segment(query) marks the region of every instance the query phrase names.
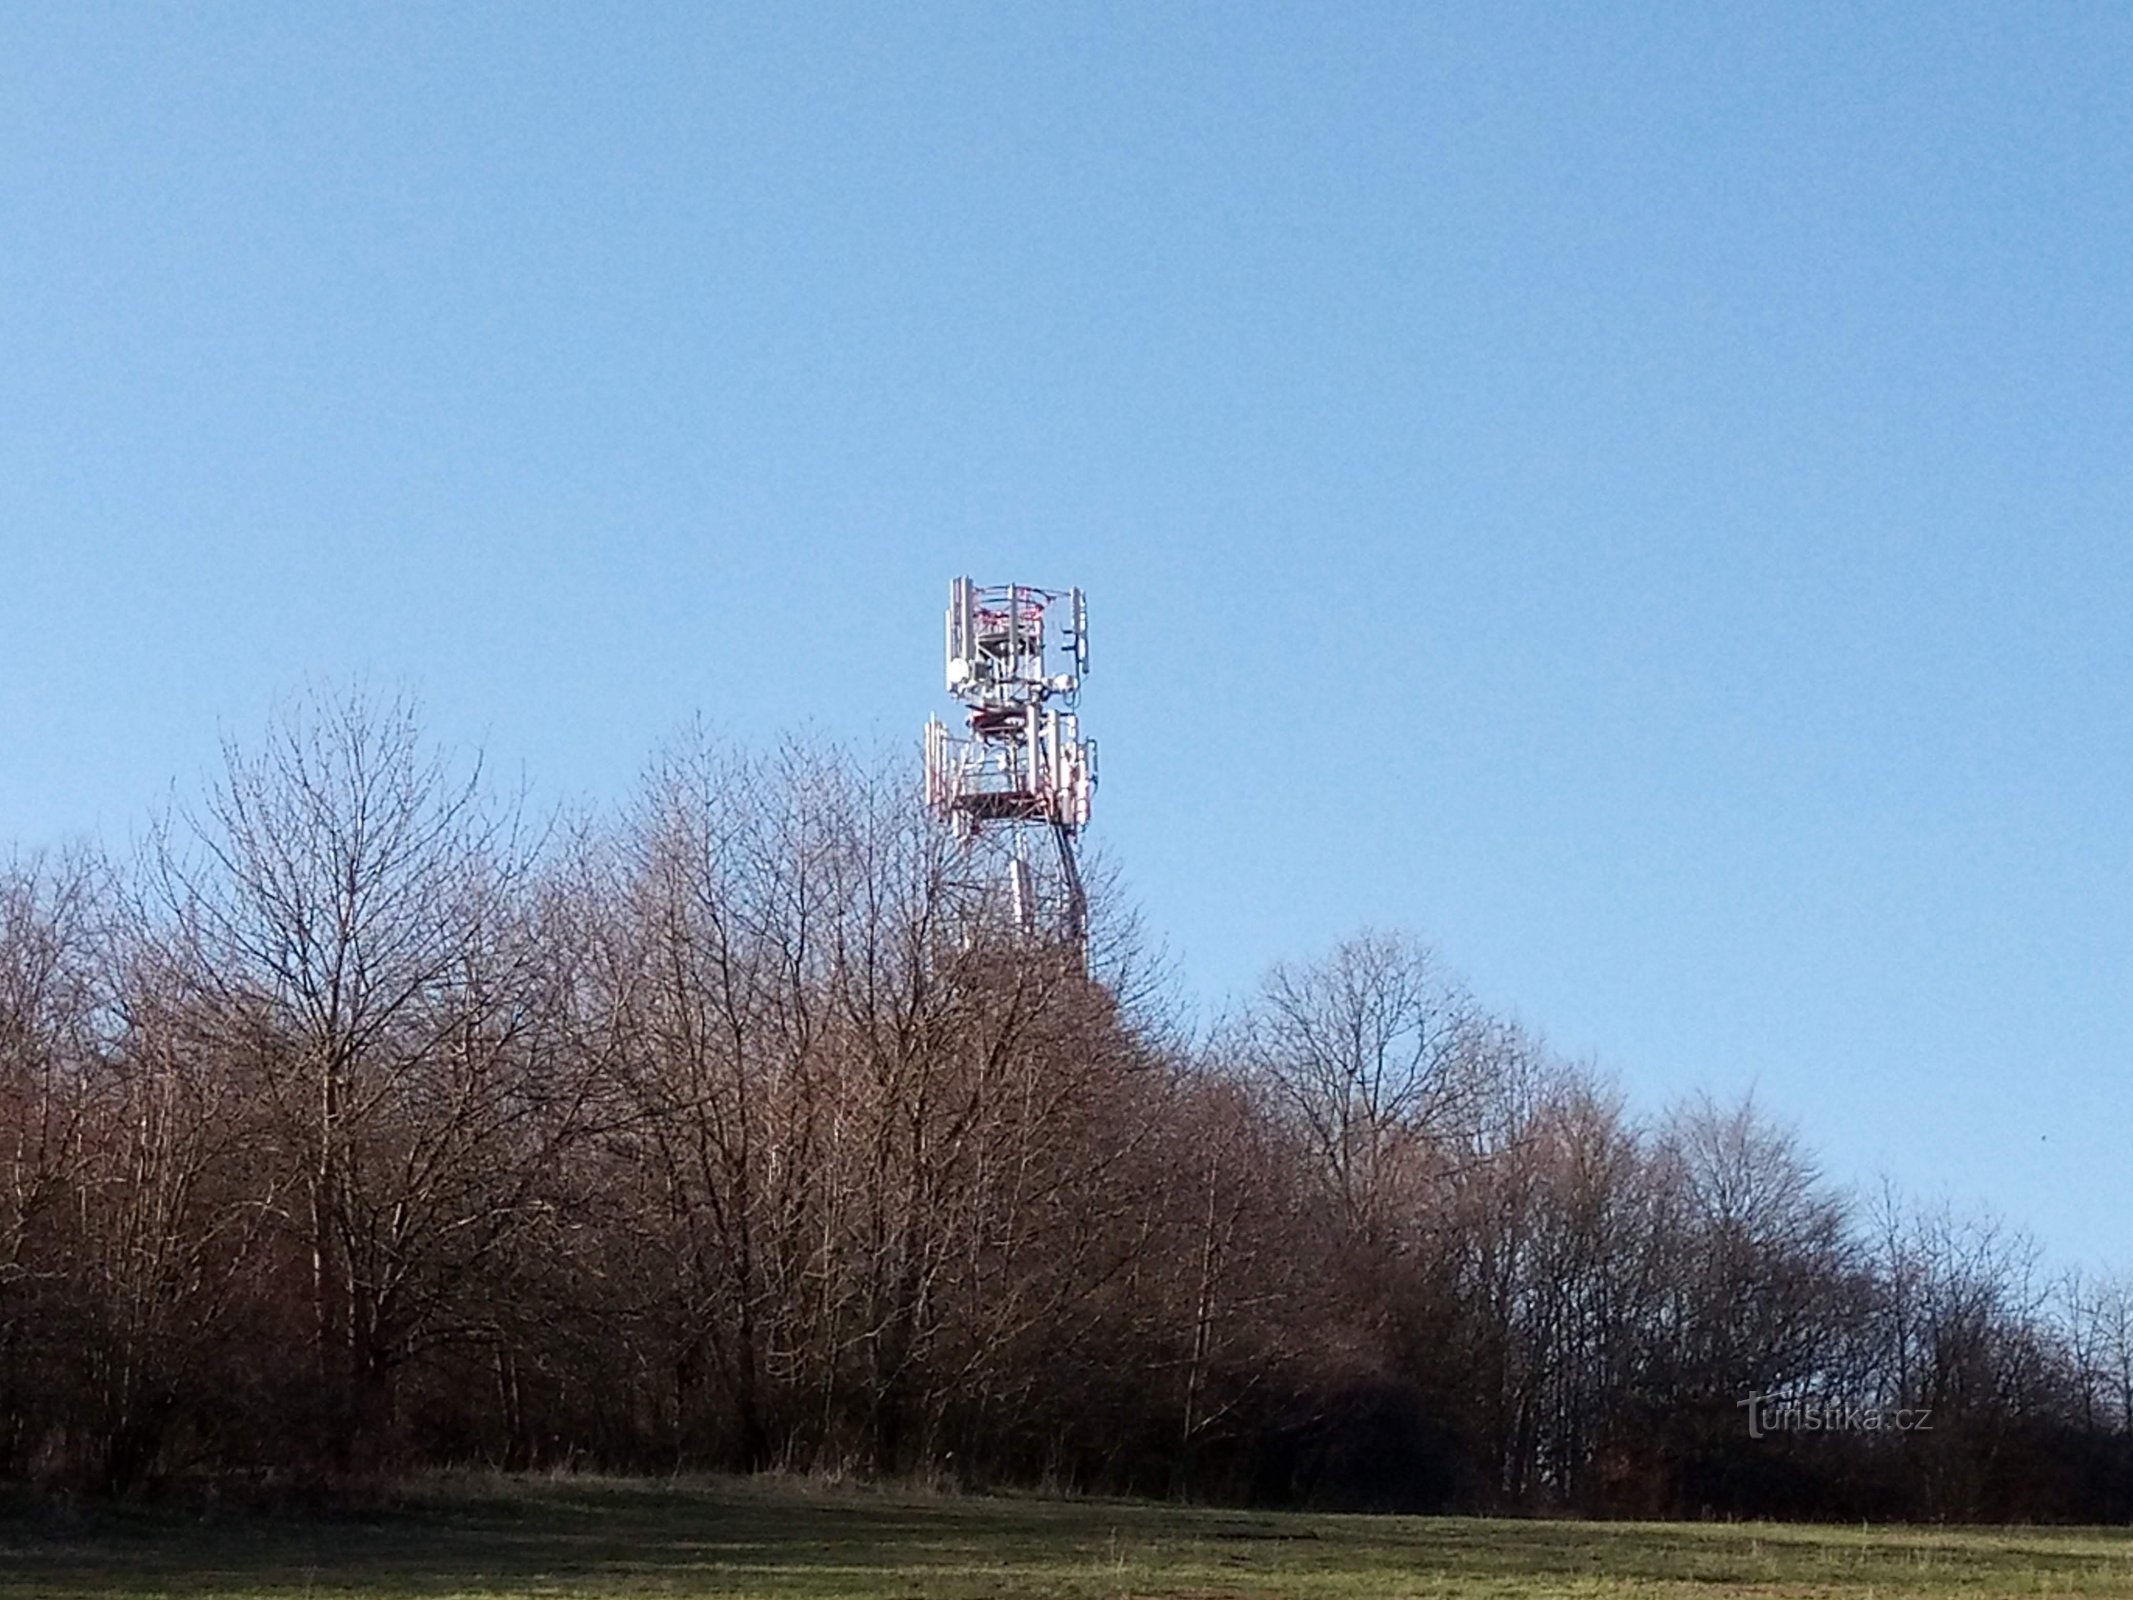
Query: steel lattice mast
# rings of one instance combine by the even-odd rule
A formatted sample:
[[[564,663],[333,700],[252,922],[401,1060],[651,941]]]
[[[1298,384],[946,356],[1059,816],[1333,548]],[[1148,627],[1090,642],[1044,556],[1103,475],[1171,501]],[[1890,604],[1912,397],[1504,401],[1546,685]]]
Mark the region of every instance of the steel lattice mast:
[[[956,735],[936,716],[926,728],[926,799],[964,843],[971,928],[1003,925],[1025,940],[1057,940],[1085,951],[1088,906],[1077,854],[1078,833],[1089,819],[1096,774],[1096,742],[1081,739],[1074,707],[1088,663],[1086,607],[1080,590],[1048,590],[1023,585],[981,586],[961,577],[953,580],[946,622],[946,683],[965,709],[965,732]]]

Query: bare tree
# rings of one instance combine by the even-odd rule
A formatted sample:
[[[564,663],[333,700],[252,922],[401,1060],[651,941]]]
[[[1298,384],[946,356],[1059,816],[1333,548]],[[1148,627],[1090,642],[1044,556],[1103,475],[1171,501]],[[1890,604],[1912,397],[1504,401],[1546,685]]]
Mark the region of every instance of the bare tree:
[[[1393,1227],[1397,1212],[1444,1158],[1472,1137],[1487,1077],[1489,1027],[1464,987],[1447,973],[1433,948],[1409,936],[1366,932],[1343,942],[1319,962],[1271,968],[1240,1025],[1239,1055],[1300,1130],[1343,1226],[1364,1238],[1380,1239]]]
[[[258,752],[226,747],[223,776],[190,830],[190,851],[168,829],[160,836],[156,875],[189,981],[218,1028],[217,1047],[245,1065],[292,1181],[277,1210],[310,1253],[311,1340],[336,1460],[345,1466],[391,1422],[393,1373],[429,1344],[465,1335],[476,1318],[466,1298],[495,1253],[538,1211],[540,1175],[576,1129],[584,1092],[556,1053],[561,1042],[542,1003],[541,953],[526,914],[538,854],[515,808],[491,808],[476,768],[460,776],[422,742],[412,706],[357,696],[308,704],[278,721]]]
[[[1677,1107],[1662,1128],[1656,1158],[1671,1183],[1677,1232],[1670,1286],[1665,1382],[1675,1389],[1675,1402],[1711,1401],[1730,1422],[1733,1405],[1744,1396],[1790,1389],[1818,1381],[1833,1358],[1844,1327],[1859,1314],[1847,1208],[1822,1182],[1819,1170],[1792,1130],[1765,1118],[1750,1096],[1725,1107],[1700,1094]]]
[[[108,1046],[107,991],[100,979],[99,925],[105,911],[102,868],[88,857],[34,858],[10,862],[0,873],[0,1470],[21,1469],[54,1421],[54,1372],[70,1334],[78,1333],[78,1203],[93,1150],[89,1127],[91,1077]]]

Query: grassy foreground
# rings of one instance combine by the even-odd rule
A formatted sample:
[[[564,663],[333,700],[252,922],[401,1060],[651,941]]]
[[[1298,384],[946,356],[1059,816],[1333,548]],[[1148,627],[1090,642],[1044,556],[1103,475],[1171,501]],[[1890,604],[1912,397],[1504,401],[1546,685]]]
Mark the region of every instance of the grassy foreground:
[[[2133,1534],[2118,1530],[1869,1530],[1779,1525],[1649,1525],[1255,1514],[1104,1501],[949,1497],[760,1481],[663,1484],[594,1480],[489,1481],[424,1486],[391,1511],[329,1520],[133,1511],[0,1513],[0,1600],[26,1596],[504,1596],[1063,1597],[1690,1596],[2133,1595]]]

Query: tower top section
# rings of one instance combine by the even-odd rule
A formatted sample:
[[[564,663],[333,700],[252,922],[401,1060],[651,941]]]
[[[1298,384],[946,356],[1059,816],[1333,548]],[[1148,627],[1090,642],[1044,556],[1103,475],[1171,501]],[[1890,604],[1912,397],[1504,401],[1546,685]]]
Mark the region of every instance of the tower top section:
[[[979,586],[966,577],[953,580],[946,620],[946,684],[949,692],[973,710],[1040,704],[1057,695],[1072,705],[1089,662],[1086,606],[1081,590],[1051,590],[1021,585]]]

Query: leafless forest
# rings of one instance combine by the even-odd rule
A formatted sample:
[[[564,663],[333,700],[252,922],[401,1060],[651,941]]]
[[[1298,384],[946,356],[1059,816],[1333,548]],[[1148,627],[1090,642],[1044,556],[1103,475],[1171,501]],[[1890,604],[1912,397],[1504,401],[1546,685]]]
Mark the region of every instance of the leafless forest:
[[[318,703],[225,757],[219,781],[121,861],[75,852],[16,858],[0,882],[0,1478],[79,1491],[140,1492],[176,1482],[330,1487],[427,1464],[848,1471],[1357,1507],[1573,1509],[1604,1513],[2124,1519],[2133,1508],[2133,1287],[2051,1279],[2018,1233],[1888,1195],[1840,1193],[1791,1131],[1757,1107],[1693,1103],[1654,1118],[1480,1007],[1419,940],[1373,932],[1274,968],[1240,1012],[1205,1033],[1178,1026],[1116,885],[1099,894],[1095,975],[963,936],[948,909],[955,850],[916,804],[910,772],[801,744],[758,753],[681,740],[613,818],[542,821],[429,744],[405,705]],[[1771,1393],[1931,1411],[1927,1430],[1749,1434],[1742,1399]]]

